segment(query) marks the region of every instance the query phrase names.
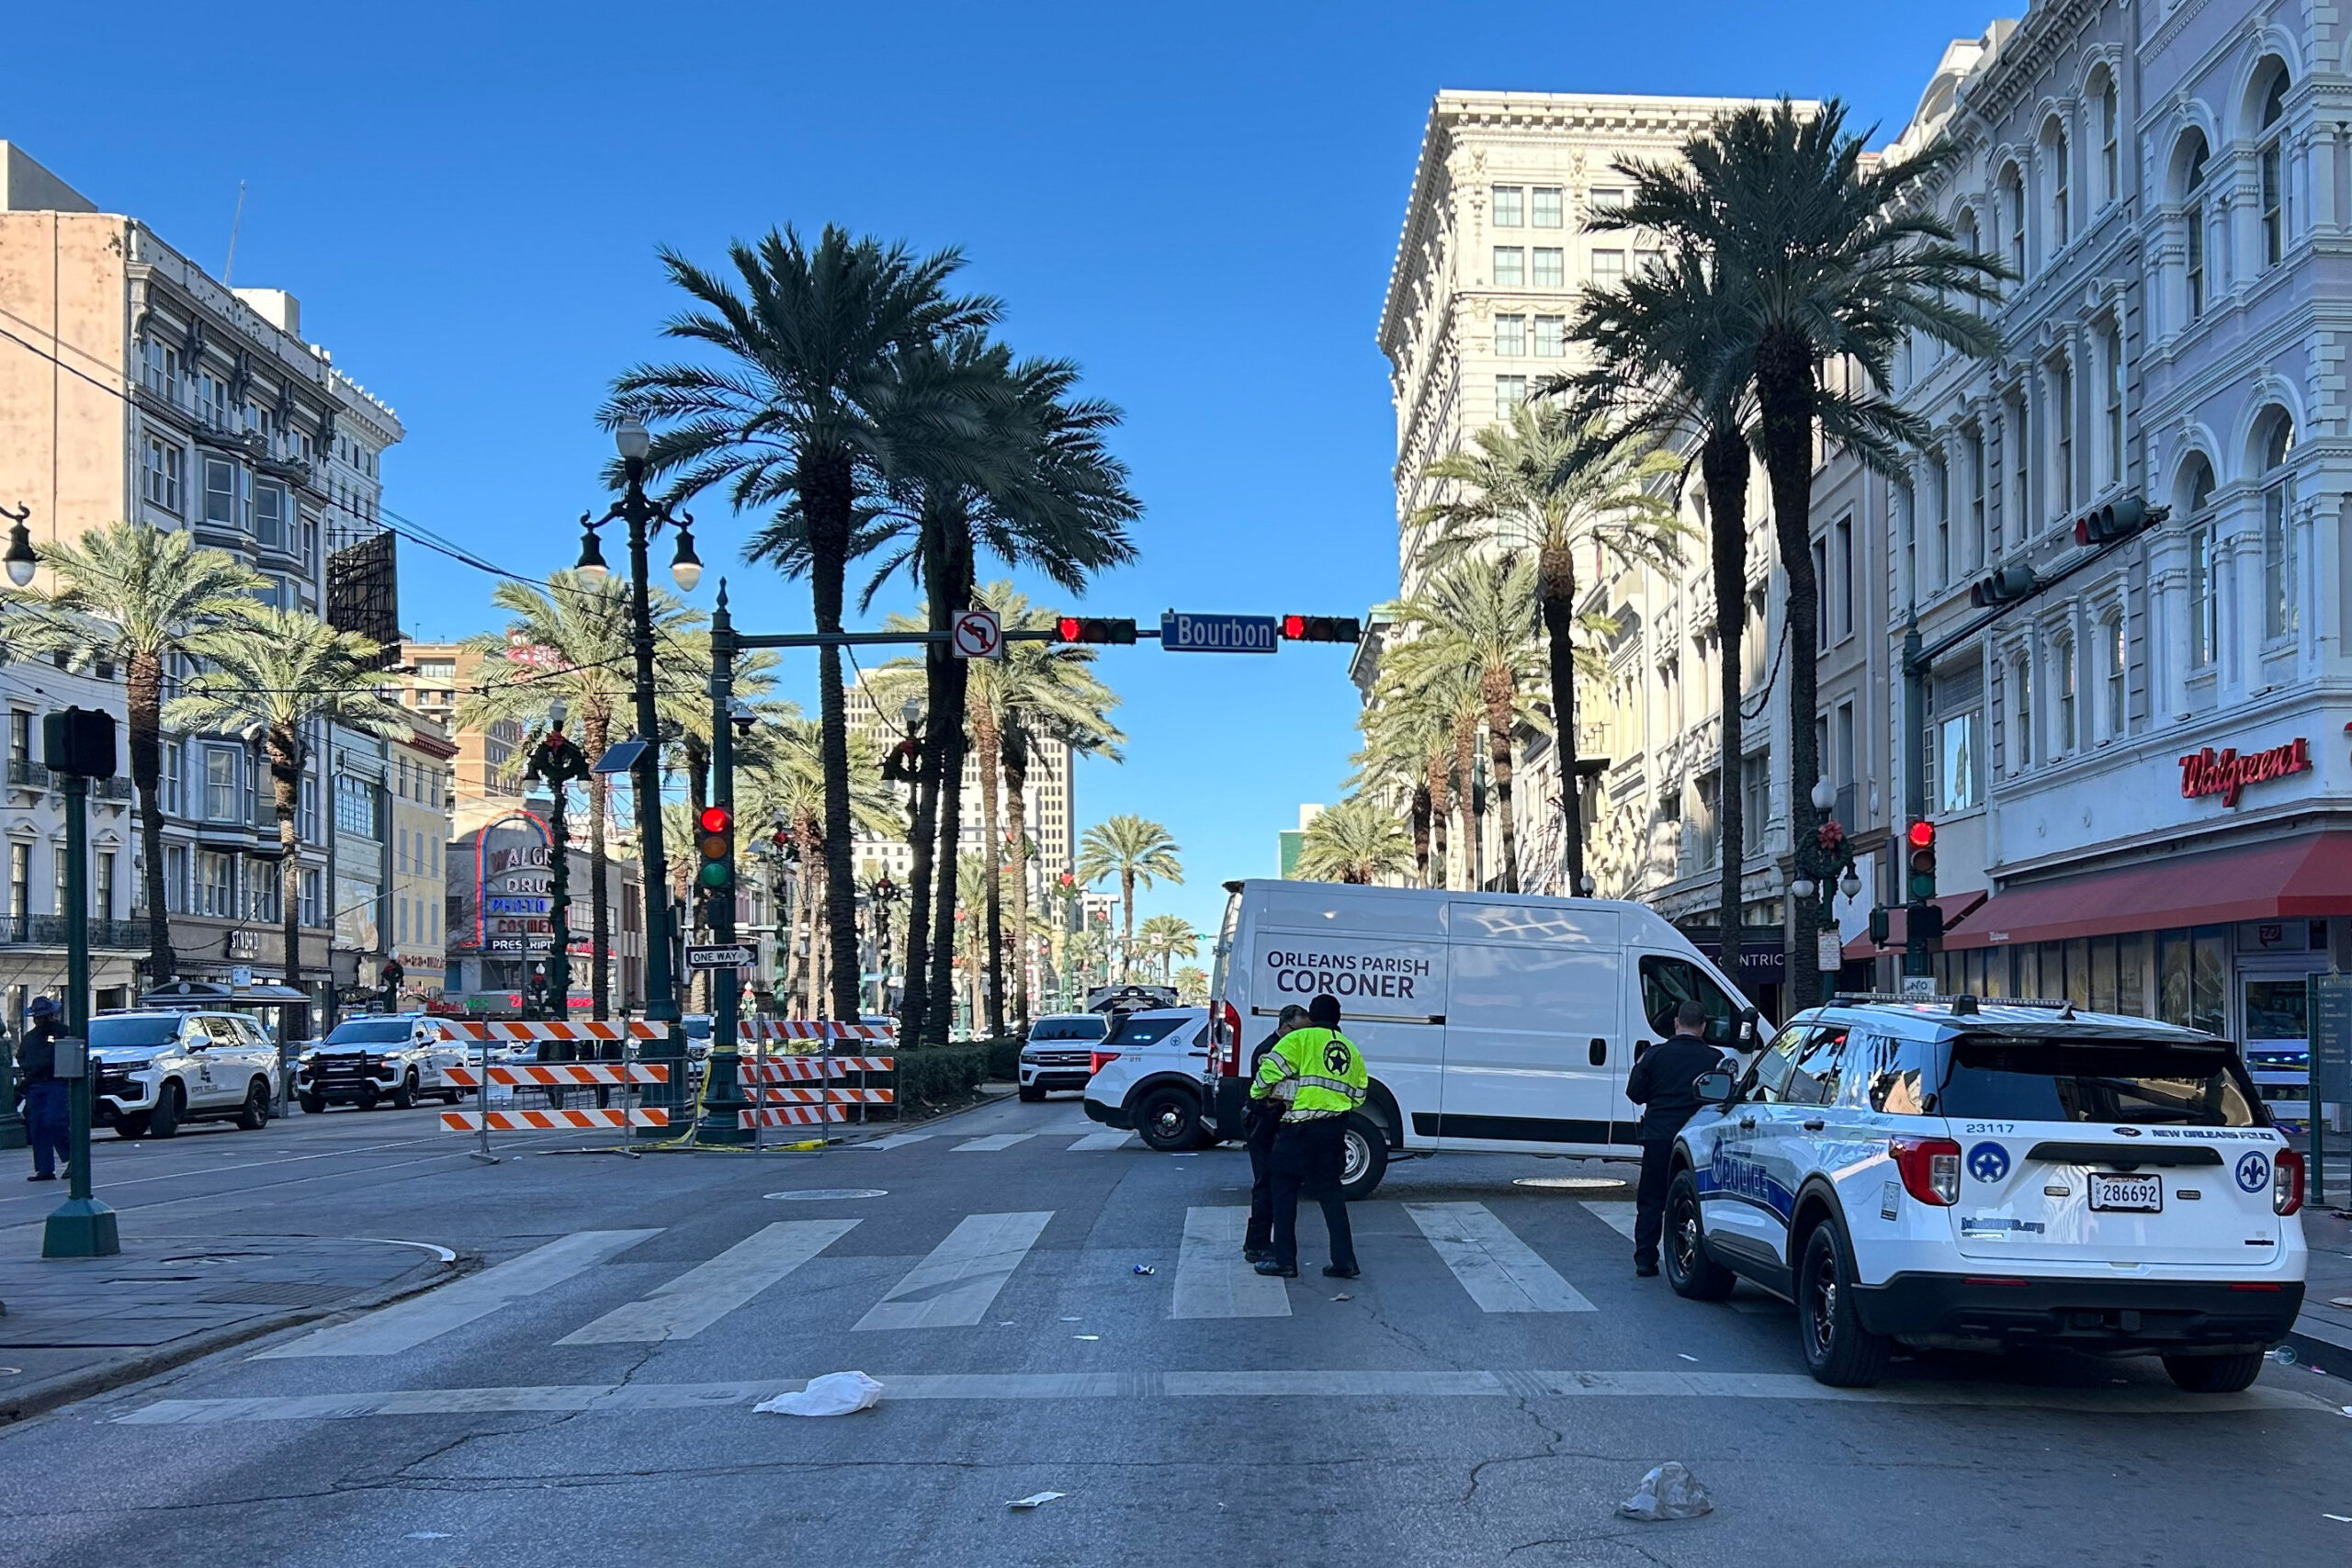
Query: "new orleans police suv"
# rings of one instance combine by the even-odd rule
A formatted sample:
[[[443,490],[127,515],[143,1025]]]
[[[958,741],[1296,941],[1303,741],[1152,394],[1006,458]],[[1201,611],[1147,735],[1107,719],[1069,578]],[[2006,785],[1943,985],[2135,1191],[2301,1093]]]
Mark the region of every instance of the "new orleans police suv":
[[[2275,1129],[2233,1045],[2202,1032],[2052,1004],[1957,998],[1844,998],[1794,1019],[1736,1083],[1728,1071],[1701,1079],[1704,1109],[1680,1134],[1667,1206],[1664,1269],[1685,1298],[1723,1300],[1741,1275],[1795,1301],[1802,1348],[1814,1377],[1830,1385],[1868,1386],[1882,1377],[1893,1345],[1992,1349],[2036,1340],[2103,1355],[2158,1355],[2177,1385],[2195,1393],[2243,1390],[2295,1320],[2304,1294],[2303,1161]]]

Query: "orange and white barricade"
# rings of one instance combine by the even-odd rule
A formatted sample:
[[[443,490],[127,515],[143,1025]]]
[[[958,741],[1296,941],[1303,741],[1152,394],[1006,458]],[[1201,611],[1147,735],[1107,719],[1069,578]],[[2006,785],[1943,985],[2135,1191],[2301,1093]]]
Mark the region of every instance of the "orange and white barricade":
[[[558,1041],[603,1043],[665,1038],[663,1026],[643,1021],[520,1021],[442,1019],[435,1021],[446,1037],[483,1043]]]
[[[517,1110],[484,1111],[445,1111],[440,1115],[446,1129],[459,1131],[526,1131],[667,1127],[669,1114],[664,1107],[636,1108]]]
[[[491,1044],[551,1042],[604,1044],[665,1038],[662,1026],[641,1021],[532,1021],[437,1020],[444,1037],[471,1042],[482,1049],[476,1064],[450,1066],[444,1074],[452,1084],[481,1092],[482,1099],[472,1111],[444,1111],[441,1120],[447,1130],[488,1132],[665,1127],[671,1123],[667,1107],[635,1104],[573,1109],[561,1108],[559,1098],[566,1089],[622,1089],[624,1098],[634,1100],[641,1085],[671,1082],[668,1064],[617,1061],[491,1063],[487,1055]],[[486,1102],[491,1089],[539,1089],[551,1102],[547,1109],[491,1109]]]
[[[873,1076],[895,1073],[894,1056],[818,1054],[828,1042],[888,1043],[895,1037],[890,1028],[873,1025],[768,1019],[743,1021],[742,1034],[746,1046],[757,1045],[756,1055],[746,1052],[738,1067],[738,1083],[753,1108],[738,1112],[740,1126],[755,1131],[763,1127],[813,1125],[850,1120],[849,1106],[858,1107],[857,1119],[865,1120],[869,1106],[899,1105],[895,1086],[874,1084]],[[783,1043],[783,1054],[770,1055],[773,1043]]]

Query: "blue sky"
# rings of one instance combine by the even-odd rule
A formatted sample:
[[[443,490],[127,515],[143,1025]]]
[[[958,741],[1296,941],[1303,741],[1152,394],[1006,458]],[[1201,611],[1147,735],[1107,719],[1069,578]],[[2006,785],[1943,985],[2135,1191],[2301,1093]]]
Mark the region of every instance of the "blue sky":
[[[387,506],[525,574],[569,564],[609,445],[589,416],[616,369],[663,350],[658,324],[677,305],[656,269],[657,243],[715,260],[729,237],[831,221],[923,248],[962,245],[968,285],[1007,299],[1006,339],[1020,352],[1073,356],[1129,417],[1117,445],[1147,504],[1141,564],[1102,581],[1088,607],[1151,620],[1163,609],[1357,613],[1394,592],[1393,419],[1374,334],[1428,104],[1438,88],[1845,96],[1861,119],[1899,130],[1950,38],[1982,33],[1988,12],[1950,0],[1688,0],[1674,6],[1200,3],[1174,6],[888,4],[241,5],[201,22],[184,6],[20,6],[0,130],[107,209],[130,212],[217,273],[242,179],[248,185],[234,282],[288,288],[303,299],[305,333],[401,414],[409,438],[384,461]],[[1165,656],[1148,646],[1106,651],[1102,672],[1124,694],[1128,761],[1080,770],[1080,819],[1134,810],[1163,820],[1184,848],[1189,884],[1144,900],[1211,926],[1227,877],[1267,874],[1299,802],[1335,798],[1355,740],[1343,649],[1295,647],[1274,657]],[[454,637],[489,625],[488,578],[403,545],[402,620],[419,637]],[[729,595],[747,630],[806,627],[806,590],[736,564]],[[745,530],[714,502],[697,508],[709,588]],[[811,660],[788,682],[813,699]]]

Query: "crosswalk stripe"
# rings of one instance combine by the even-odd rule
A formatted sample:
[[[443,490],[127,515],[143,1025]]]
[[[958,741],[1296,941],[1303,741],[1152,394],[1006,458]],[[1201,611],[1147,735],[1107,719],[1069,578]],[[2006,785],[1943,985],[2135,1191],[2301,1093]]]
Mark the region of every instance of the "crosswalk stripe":
[[[1035,1133],[1016,1133],[987,1135],[972,1139],[957,1145],[952,1152],[994,1152],[1005,1149],[1037,1135]]]
[[[561,1345],[671,1341],[690,1338],[777,1282],[853,1229],[859,1222],[853,1218],[775,1223],[665,1283],[648,1296],[617,1308],[557,1342]]]
[[[928,1133],[894,1134],[876,1139],[845,1145],[844,1148],[852,1150],[882,1151],[929,1139],[935,1135]]]
[[[1630,1201],[1584,1201],[1582,1206],[1625,1238],[1632,1239],[1634,1231],[1637,1205]]]
[[[1134,1141],[1134,1134],[1125,1132],[1110,1131],[1086,1134],[1076,1139],[1069,1147],[1073,1152],[1118,1149],[1125,1146]]]
[[[575,1232],[452,1284],[341,1324],[319,1329],[284,1346],[258,1352],[252,1359],[290,1359],[385,1356],[403,1352],[527,1296],[545,1291],[660,1233],[658,1228]]]
[[[1051,1218],[1051,1211],[969,1215],[854,1325],[856,1331],[968,1325],[978,1323]]]
[[[1172,1316],[1179,1319],[1288,1316],[1292,1314],[1288,1292],[1282,1279],[1259,1275],[1240,1256],[1249,1210],[1244,1206],[1188,1207],[1174,1284]]]
[[[1482,1204],[1475,1202],[1407,1203],[1408,1214],[1477,1305],[1485,1312],[1587,1312],[1598,1310]]]

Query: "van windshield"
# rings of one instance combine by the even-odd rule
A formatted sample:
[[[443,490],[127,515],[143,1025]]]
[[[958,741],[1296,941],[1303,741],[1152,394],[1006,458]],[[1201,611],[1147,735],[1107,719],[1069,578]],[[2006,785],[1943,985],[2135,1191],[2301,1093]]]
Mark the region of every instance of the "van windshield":
[[[2265,1124],[2255,1095],[2230,1047],[2154,1043],[1962,1038],[1956,1042],[1935,1111],[1944,1116],[2031,1121],[2245,1127]]]

